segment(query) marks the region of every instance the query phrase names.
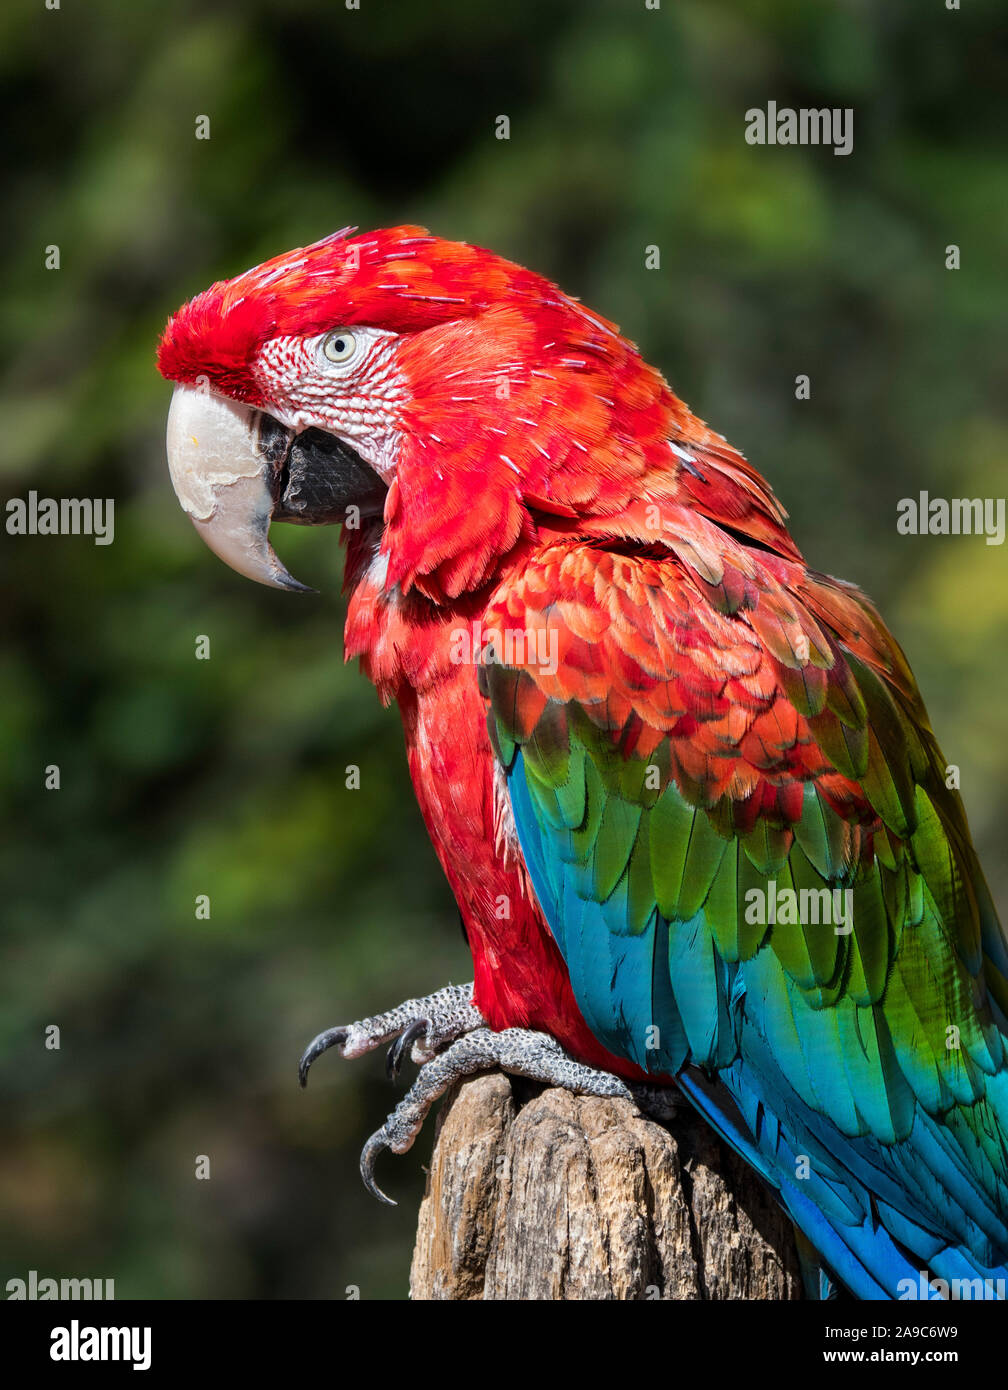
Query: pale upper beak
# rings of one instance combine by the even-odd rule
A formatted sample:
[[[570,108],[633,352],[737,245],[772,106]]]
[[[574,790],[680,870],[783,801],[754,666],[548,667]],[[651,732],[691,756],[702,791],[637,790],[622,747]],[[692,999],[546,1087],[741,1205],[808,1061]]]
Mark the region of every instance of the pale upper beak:
[[[234,401],[207,388],[178,385],[174,390],[167,423],[167,452],[171,478],[177,498],[210,549],[238,573],[271,587],[311,592],[288,572],[269,542],[269,525],[274,519],[321,525],[346,520],[348,507],[358,506],[361,516],[380,516],[387,488],[353,450],[334,435],[313,428],[298,435],[266,413]]]

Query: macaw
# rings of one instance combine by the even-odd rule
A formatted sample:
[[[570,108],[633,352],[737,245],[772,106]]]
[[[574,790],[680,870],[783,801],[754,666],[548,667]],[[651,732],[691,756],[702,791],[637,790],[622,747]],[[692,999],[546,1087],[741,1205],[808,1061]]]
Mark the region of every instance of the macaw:
[[[904,654],[860,590],[809,568],[786,527],[786,513],[756,468],[690,411],[617,328],[545,279],[490,252],[406,226],[357,235],[349,228],[205,289],[170,318],[159,347],[158,368],[175,386],[167,424],[170,473],[180,502],[211,549],[242,574],[272,586],[301,590],[269,544],[270,520],[340,525],[346,549],[346,652],[401,714],[411,779],[434,848],[459,905],[475,979],[320,1035],[303,1055],[299,1076],[331,1045],[348,1058],[388,1043],[393,1073],[407,1054],[421,1064],[415,1085],[363,1150],[361,1170],[373,1192],[375,1156],[409,1149],[431,1104],[456,1078],[494,1066],[594,1095],[687,1098],[768,1183],[792,1220],[819,1291],[887,1299],[956,1287],[1003,1296],[1008,1254],[1008,952],[956,793]]]

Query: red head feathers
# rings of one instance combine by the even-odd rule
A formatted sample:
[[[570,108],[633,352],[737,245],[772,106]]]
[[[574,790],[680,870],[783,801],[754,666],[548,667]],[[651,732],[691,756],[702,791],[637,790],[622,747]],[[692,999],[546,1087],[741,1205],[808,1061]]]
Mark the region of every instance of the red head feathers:
[[[388,560],[387,585],[415,586],[438,602],[491,583],[504,557],[540,524],[648,543],[658,539],[652,512],[682,506],[719,520],[786,554],[797,554],[781,524],[782,513],[765,484],[738,453],[696,419],[617,329],[542,278],[488,251],[430,236],[421,228],[405,226],[353,237],[345,231],[284,254],[201,293],[170,319],[157,360],[164,376],[266,412],[293,430],[322,429],[352,447],[389,485],[381,547]]]

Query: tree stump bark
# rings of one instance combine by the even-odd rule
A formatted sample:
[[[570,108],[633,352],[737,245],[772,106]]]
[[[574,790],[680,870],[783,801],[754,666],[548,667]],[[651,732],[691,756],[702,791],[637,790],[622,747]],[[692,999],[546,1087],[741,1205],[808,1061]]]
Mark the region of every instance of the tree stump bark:
[[[498,1072],[471,1079],[446,1096],[439,1115],[411,1271],[410,1290],[413,1299],[795,1299],[803,1296],[792,1228],[764,1186],[683,1101],[683,1108],[666,1126],[643,1116],[628,1102],[577,1096],[556,1088],[539,1092]]]

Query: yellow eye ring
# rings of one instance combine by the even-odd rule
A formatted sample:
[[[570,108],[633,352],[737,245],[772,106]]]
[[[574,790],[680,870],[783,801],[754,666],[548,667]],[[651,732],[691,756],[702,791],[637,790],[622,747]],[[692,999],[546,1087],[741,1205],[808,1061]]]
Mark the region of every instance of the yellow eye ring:
[[[350,360],[357,351],[357,339],[353,333],[346,329],[334,330],[327,335],[322,344],[322,351],[327,360],[335,364],[342,364]]]

